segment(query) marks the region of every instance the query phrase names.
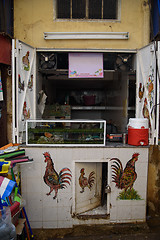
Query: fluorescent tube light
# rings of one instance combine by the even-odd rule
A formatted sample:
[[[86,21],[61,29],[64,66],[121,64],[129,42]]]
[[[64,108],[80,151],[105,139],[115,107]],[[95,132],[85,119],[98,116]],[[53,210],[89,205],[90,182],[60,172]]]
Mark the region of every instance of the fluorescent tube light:
[[[129,32],[44,32],[44,39],[47,40],[57,40],[78,39],[110,39],[114,40],[123,39],[129,39]]]

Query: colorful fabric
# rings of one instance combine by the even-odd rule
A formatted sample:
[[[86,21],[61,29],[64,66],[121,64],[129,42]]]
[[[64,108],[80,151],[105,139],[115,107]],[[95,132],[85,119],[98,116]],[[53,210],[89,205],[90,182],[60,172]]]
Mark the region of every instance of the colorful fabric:
[[[12,192],[12,191],[15,186],[16,182],[13,181],[7,178],[0,176],[0,195],[3,200],[5,200],[6,197],[9,197]]]

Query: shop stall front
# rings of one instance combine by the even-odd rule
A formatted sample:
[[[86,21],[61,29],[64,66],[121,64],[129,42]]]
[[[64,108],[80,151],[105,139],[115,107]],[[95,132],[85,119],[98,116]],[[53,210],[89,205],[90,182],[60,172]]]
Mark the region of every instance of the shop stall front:
[[[158,121],[159,87],[157,77],[158,57],[158,44],[153,43],[137,51],[121,51],[101,50],[87,51],[83,50],[35,49],[19,41],[13,41],[13,45],[17,47],[12,49],[13,63],[12,75],[16,78],[13,78],[13,141],[23,144],[27,154],[32,156],[34,160],[31,166],[21,166],[22,186],[22,193],[26,201],[26,207],[32,228],[67,228],[77,224],[98,224],[114,222],[145,222],[146,213],[147,178],[148,168],[148,150],[149,144],[158,144]],[[143,120],[140,127],[127,125],[134,119]],[[129,134],[130,142],[126,139]]]

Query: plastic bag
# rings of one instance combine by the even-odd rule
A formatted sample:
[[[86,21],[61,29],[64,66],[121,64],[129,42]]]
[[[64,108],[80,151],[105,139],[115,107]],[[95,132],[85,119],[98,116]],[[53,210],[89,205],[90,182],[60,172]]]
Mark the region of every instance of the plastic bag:
[[[16,240],[16,230],[14,225],[12,224],[11,219],[11,214],[10,209],[8,206],[7,208],[1,209],[0,210],[0,239],[7,240]]]

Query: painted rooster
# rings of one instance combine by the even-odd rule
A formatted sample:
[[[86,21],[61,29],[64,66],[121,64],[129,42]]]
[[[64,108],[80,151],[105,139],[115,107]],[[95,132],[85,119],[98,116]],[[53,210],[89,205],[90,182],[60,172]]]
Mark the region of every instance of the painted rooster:
[[[140,103],[144,95],[144,85],[142,88],[142,83],[140,83],[139,86],[139,95]]]
[[[33,75],[32,73],[28,83],[28,87],[30,90],[31,92],[33,89]]]
[[[22,57],[22,61],[24,65],[24,66],[29,67],[29,56],[30,52],[28,50],[26,54],[26,55]]]
[[[20,94],[23,89],[24,92],[24,82],[25,81],[21,82],[21,77],[19,73],[18,78],[18,84]]]
[[[144,118],[147,118],[149,122],[149,127],[151,127],[150,114],[149,115],[148,105],[147,98],[145,98],[144,103],[143,110],[142,111]]]
[[[82,193],[84,192],[84,188],[87,187],[91,190],[92,187],[95,181],[95,177],[94,176],[95,172],[93,171],[90,173],[88,178],[83,176],[85,175],[84,169],[83,167],[80,171],[81,174],[79,178],[79,184],[82,189],[80,192]]]
[[[55,191],[55,196],[52,198],[55,199],[57,197],[58,189],[63,189],[67,187],[66,183],[70,185],[72,175],[70,169],[66,168],[63,168],[59,173],[59,175],[56,171],[54,167],[54,164],[49,153],[47,152],[44,153],[45,161],[43,161],[47,163],[47,164],[44,176],[43,178],[45,183],[50,187],[50,191],[45,195],[50,195],[53,190]]]
[[[24,119],[29,119],[30,117],[30,109],[27,110],[27,104],[25,100],[23,107],[23,113]]]
[[[111,165],[112,169],[112,176],[113,182],[117,183],[116,184],[116,187],[120,189],[124,189],[125,191],[126,192],[128,188],[132,188],[135,181],[137,177],[137,173],[135,171],[135,163],[138,159],[139,153],[134,153],[132,156],[132,157],[127,163],[123,171],[123,167],[121,161],[117,158],[112,158],[111,161],[113,161],[113,164]]]

